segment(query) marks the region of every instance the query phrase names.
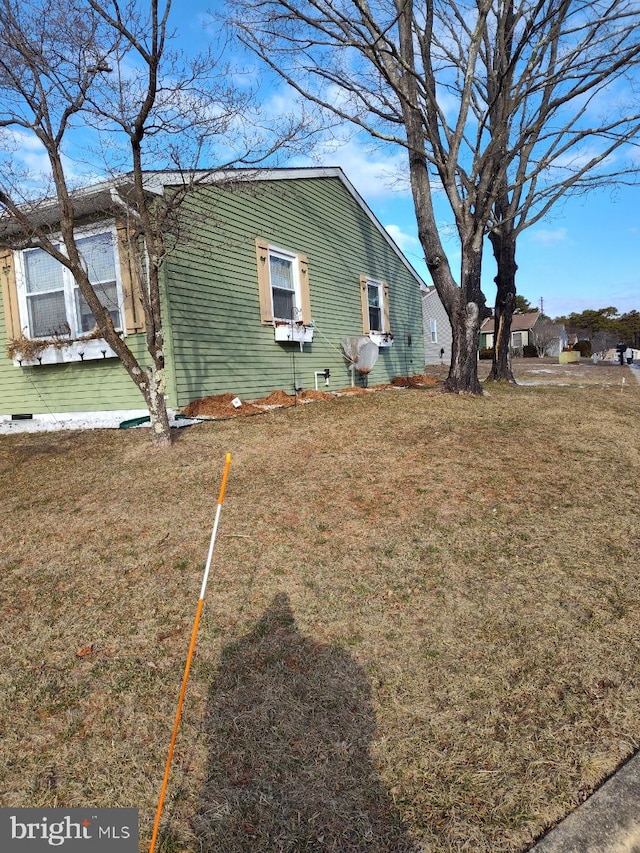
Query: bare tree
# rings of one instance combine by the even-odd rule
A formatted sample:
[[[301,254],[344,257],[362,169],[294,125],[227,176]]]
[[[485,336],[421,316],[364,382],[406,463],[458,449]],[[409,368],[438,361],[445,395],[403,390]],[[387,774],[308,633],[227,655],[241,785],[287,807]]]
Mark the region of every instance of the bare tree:
[[[620,338],[614,331],[606,330],[598,330],[592,334],[591,341],[591,350],[603,361],[609,352],[615,348]]]
[[[561,0],[554,2],[508,2],[496,5],[495,20],[483,42],[481,67],[487,76],[484,96],[489,106],[489,127],[491,135],[501,142],[507,167],[488,227],[497,268],[496,285],[494,355],[490,379],[512,381],[509,340],[516,293],[516,243],[520,233],[546,216],[554,205],[572,194],[584,194],[603,185],[637,180],[638,164],[630,146],[640,133],[640,112],[636,89],[638,64],[640,60],[640,8],[627,0],[575,4]],[[466,64],[463,53],[459,52],[461,68]]]
[[[476,362],[480,323],[488,313],[480,281],[484,237],[489,234],[499,266],[497,311],[498,341],[508,341],[515,294],[515,239],[522,229],[540,220],[570,188],[577,192],[627,173],[628,168],[611,162],[615,151],[638,132],[638,110],[626,111],[617,99],[613,110],[601,103],[607,88],[634,71],[640,48],[640,12],[631,0],[573,3],[568,0],[444,2],[428,0],[266,0],[260,3],[238,0],[236,18],[244,42],[301,94],[383,141],[405,147],[419,234],[429,271],[452,324],[452,363],[446,385],[450,390],[480,393]],[[432,184],[444,190],[454,216],[461,247],[461,268],[457,282],[445,256],[434,213]],[[601,111],[598,122],[592,122],[593,111]],[[596,152],[592,150],[594,140],[601,142]]]
[[[452,360],[445,388],[455,392],[483,393],[476,371],[480,324],[489,313],[480,282],[483,242],[497,189],[488,176],[500,166],[488,166],[499,151],[479,154],[474,131],[473,83],[480,39],[492,3],[482,0],[470,25],[461,15],[458,25],[467,30],[475,47],[469,58],[469,70],[461,98],[451,105],[455,115],[447,115],[442,103],[443,85],[451,76],[446,43],[438,37],[435,4],[414,4],[413,0],[376,0],[371,4],[364,0],[269,0],[260,4],[239,0],[235,19],[243,41],[303,96],[384,141],[405,147],[408,154],[408,169],[420,239],[429,271],[452,325]],[[432,179],[434,173],[447,196],[454,212],[462,253],[459,283],[450,267],[437,226],[433,200]],[[465,157],[470,160],[468,171],[460,168]]]
[[[0,224],[0,238],[5,246],[39,248],[69,270],[95,323],[95,332],[111,347],[142,395],[149,410],[154,444],[163,447],[172,443],[166,406],[164,341],[161,305],[161,269],[176,238],[177,213],[185,196],[194,188],[202,163],[217,162],[218,168],[259,161],[290,136],[264,135],[247,121],[254,95],[246,89],[241,96],[230,83],[229,69],[211,51],[191,58],[171,48],[170,0],[39,0],[0,0]],[[96,174],[106,179],[107,211],[119,219],[135,287],[145,317],[147,365],[142,362],[116,327],[103,294],[92,285],[78,232],[86,197],[79,185],[96,180]],[[18,167],[17,149],[33,141],[39,145],[48,166],[41,175]],[[180,174],[179,188],[168,194],[154,184],[152,171],[169,167]],[[229,160],[220,163],[218,144],[224,142]]]
[[[554,349],[559,348],[560,344],[560,327],[549,320],[540,318],[533,328],[532,333],[533,343],[536,348],[538,356],[541,357],[551,354]]]

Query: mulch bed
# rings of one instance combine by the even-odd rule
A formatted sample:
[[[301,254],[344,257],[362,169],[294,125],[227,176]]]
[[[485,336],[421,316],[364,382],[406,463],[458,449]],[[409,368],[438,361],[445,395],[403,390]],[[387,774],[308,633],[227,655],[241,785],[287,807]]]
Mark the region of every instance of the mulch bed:
[[[214,395],[198,400],[193,401],[184,408],[183,414],[188,417],[202,417],[225,418],[250,415],[259,413],[264,410],[257,406],[243,401],[241,405],[237,408],[231,403],[237,396],[229,393],[218,395]]]
[[[395,387],[409,387],[414,388],[433,387],[439,384],[440,380],[434,377],[421,374],[423,375],[417,375],[401,377],[395,377],[391,380],[391,384]]]
[[[329,402],[340,396],[352,394],[365,394],[394,387],[399,388],[408,387],[415,388],[432,387],[440,383],[438,379],[424,375],[396,377],[390,382],[366,388],[361,386],[347,387],[335,392],[330,392],[310,389],[300,392],[296,397],[280,389],[270,392],[267,396],[250,401],[242,401],[241,406],[236,407],[232,403],[236,396],[229,392],[192,401],[183,410],[183,414],[188,417],[225,418],[249,416],[263,412],[273,408],[291,407],[297,403],[320,402]]]

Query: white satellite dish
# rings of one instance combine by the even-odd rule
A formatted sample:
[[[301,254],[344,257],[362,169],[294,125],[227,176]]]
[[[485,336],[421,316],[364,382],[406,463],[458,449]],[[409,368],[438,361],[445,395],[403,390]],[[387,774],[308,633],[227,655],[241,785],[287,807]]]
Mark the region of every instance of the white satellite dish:
[[[355,384],[354,377],[355,369],[364,377],[370,373],[374,366],[379,354],[379,347],[368,337],[361,336],[359,337],[348,337],[343,339],[342,344],[342,348],[346,358],[350,362],[352,373],[352,385]]]

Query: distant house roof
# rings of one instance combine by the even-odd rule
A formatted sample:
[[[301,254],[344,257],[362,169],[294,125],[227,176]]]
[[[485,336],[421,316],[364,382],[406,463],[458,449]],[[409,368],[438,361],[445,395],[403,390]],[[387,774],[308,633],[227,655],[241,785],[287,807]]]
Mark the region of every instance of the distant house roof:
[[[511,332],[531,330],[541,315],[540,311],[534,311],[525,313],[514,313],[512,317],[511,328]],[[482,323],[480,331],[484,333],[494,331],[495,323],[495,317],[489,317]]]

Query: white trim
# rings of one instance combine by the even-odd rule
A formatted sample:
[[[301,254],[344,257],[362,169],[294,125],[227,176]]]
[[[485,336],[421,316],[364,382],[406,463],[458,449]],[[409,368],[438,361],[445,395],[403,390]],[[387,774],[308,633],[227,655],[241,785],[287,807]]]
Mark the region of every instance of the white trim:
[[[96,429],[116,429],[124,422],[140,418],[149,418],[149,409],[133,409],[129,410],[106,410],[87,412],[34,413],[32,417],[12,421],[11,415],[0,415],[0,434],[65,430]],[[169,418],[170,426],[175,427],[196,423],[198,419],[182,419],[176,420],[176,411],[168,407],[167,411]],[[140,427],[149,427],[149,421],[145,421]]]
[[[36,413],[29,419],[11,420],[11,415],[0,415],[0,432],[31,432],[67,429],[117,428],[123,421],[139,417],[148,416],[148,409],[133,409],[127,410],[87,412]]]
[[[269,244],[267,254],[267,269],[269,277],[269,290],[271,302],[271,312],[274,324],[285,322],[291,323],[302,319],[302,309],[301,286],[299,271],[299,255],[288,250]],[[272,256],[290,263],[293,287],[293,292],[294,312],[298,315],[292,318],[288,318],[276,316],[273,301],[273,289],[274,287],[271,276],[271,266],[270,261]]]
[[[125,331],[125,309],[121,277],[121,270],[117,231],[113,219],[84,228],[77,229],[74,236],[80,240],[110,233],[113,259],[118,311],[120,316],[120,324],[115,330]],[[28,300],[25,263],[25,253],[36,251],[47,252],[39,246],[19,248],[13,251],[21,332],[29,339],[36,340],[44,336],[33,335],[29,322]],[[67,324],[71,318],[74,322],[74,328],[70,328],[70,343],[87,333],[78,328],[80,318],[76,305],[76,294],[78,286],[70,270],[61,263],[62,272],[63,292]],[[62,239],[57,235],[51,240],[59,245],[61,254],[67,254]],[[55,363],[61,360],[80,360],[55,358],[46,360],[46,363]],[[103,356],[87,354],[87,358],[97,358]],[[53,348],[48,347],[45,352]]]

